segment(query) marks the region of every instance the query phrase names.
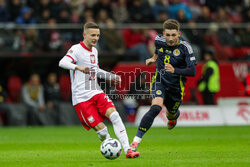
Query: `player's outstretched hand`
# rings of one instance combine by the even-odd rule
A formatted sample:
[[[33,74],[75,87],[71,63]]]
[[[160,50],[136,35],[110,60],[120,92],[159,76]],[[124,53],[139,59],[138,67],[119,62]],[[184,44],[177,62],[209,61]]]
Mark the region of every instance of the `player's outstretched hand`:
[[[156,60],[152,58],[146,60],[146,65],[148,66],[155,62]]]
[[[89,74],[90,72],[90,71],[89,67],[81,66],[76,66],[76,69],[83,72],[84,73]]]
[[[166,71],[172,73],[174,73],[174,68],[171,64],[167,63],[166,62],[165,67]]]
[[[121,77],[120,76],[116,76],[116,78],[111,81],[115,84],[113,85],[117,85],[121,83]]]

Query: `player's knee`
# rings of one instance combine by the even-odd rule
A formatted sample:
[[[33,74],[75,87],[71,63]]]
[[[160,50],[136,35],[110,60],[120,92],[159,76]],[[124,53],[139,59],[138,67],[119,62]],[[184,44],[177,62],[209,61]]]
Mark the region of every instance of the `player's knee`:
[[[157,105],[152,105],[149,111],[150,115],[153,115],[151,116],[155,117],[161,112],[162,108],[161,106]]]
[[[163,105],[163,98],[161,97],[157,97],[155,98],[154,98],[152,102],[152,106],[156,105],[162,107]]]
[[[114,107],[111,107],[107,109],[105,115],[105,116],[109,118],[112,113],[117,111],[116,110]]]

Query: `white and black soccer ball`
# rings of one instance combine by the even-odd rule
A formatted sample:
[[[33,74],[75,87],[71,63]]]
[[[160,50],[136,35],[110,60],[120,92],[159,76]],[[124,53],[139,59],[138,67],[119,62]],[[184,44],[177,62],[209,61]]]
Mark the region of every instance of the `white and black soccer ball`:
[[[101,145],[100,149],[103,156],[108,159],[113,160],[119,157],[122,151],[122,148],[120,143],[117,139],[111,138],[104,140]]]

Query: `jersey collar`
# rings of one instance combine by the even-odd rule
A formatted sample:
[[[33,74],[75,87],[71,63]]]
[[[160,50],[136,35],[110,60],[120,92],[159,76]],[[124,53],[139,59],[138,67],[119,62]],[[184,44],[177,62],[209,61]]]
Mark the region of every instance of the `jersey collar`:
[[[180,43],[180,36],[178,39],[177,45],[181,44]]]
[[[80,44],[83,48],[90,52],[92,52],[92,50],[86,47],[86,46],[81,40]]]

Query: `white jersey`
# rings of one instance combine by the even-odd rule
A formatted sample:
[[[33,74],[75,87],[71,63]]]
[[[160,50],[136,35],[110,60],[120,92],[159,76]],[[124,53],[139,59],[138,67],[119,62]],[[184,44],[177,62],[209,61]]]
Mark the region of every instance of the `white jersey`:
[[[97,82],[97,73],[99,69],[98,58],[98,52],[96,48],[92,46],[92,50],[88,49],[84,44],[85,43],[81,42],[78,44],[74,45],[70,48],[65,56],[70,58],[72,63],[79,66],[85,66],[89,67],[90,71],[90,74],[86,74],[78,70],[76,70],[70,69],[71,88],[72,92],[72,101],[73,105],[75,105],[81,102],[87,101],[97,94],[103,93],[102,89],[100,87]]]

